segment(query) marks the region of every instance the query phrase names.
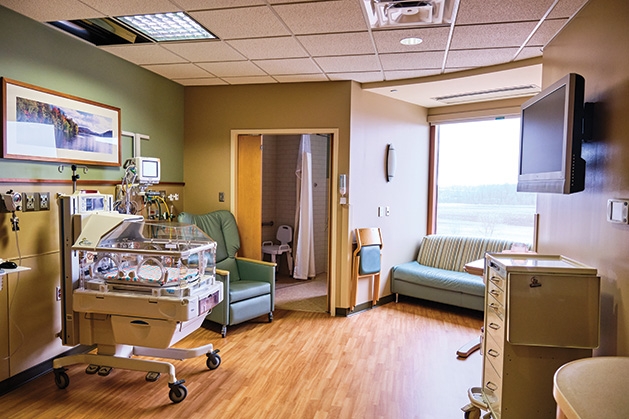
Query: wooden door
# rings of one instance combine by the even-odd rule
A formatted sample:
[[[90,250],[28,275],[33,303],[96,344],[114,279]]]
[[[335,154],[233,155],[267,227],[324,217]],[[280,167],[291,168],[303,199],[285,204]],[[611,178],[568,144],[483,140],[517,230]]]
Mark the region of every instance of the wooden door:
[[[261,235],[262,213],[262,135],[239,135],[238,140],[237,199],[237,212],[236,216],[241,240],[241,246],[238,256],[261,260]]]

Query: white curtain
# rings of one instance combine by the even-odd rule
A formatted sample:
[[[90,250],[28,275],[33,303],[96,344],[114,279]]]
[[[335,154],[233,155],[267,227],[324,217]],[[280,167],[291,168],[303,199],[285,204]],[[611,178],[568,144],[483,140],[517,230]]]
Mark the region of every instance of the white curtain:
[[[312,158],[310,142],[310,135],[302,135],[301,138],[296,170],[297,184],[296,203],[294,257],[295,261],[293,276],[296,279],[306,279],[316,277],[315,265],[314,246],[312,171]]]

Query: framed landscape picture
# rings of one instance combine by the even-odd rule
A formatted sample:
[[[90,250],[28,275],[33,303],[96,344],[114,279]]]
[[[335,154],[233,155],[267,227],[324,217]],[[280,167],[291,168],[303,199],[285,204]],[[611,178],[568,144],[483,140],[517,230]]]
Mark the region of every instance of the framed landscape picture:
[[[120,134],[120,109],[95,102],[8,79],[2,77],[2,111],[3,157],[13,159],[50,161],[92,165],[121,166]]]

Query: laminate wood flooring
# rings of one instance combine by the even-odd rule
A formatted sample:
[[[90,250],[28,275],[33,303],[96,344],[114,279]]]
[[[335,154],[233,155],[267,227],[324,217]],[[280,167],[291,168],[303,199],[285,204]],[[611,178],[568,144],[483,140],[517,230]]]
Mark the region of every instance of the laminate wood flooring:
[[[212,342],[220,351],[222,363],[217,370],[207,370],[205,357],[173,362],[178,379],[185,379],[189,396],[176,405],[168,397],[167,377],[163,376],[156,382],[146,382],[142,372],[115,370],[108,376],[87,375],[83,364],[68,367],[70,383],[65,390],[58,389],[50,372],[0,397],[0,418],[59,418],[70,419],[125,418],[387,418],[452,419],[464,417],[460,408],[467,403],[467,388],[481,384],[481,358],[478,352],[465,359],[457,359],[455,352],[461,345],[478,336],[483,321],[480,313],[405,298],[399,303],[391,303],[347,317],[332,317],[323,313],[276,310],[273,323],[267,323],[265,318],[228,328],[227,338],[221,338],[217,326],[202,327],[176,345],[180,347],[193,347]]]

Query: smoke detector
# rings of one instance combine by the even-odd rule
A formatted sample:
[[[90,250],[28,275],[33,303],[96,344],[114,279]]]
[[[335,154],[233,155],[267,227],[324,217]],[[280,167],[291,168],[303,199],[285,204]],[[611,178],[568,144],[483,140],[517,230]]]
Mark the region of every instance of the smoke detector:
[[[451,23],[454,12],[458,6],[458,0],[429,0],[419,1],[397,0],[364,0],[365,9],[369,17],[371,28],[410,27],[436,25],[446,25]]]

